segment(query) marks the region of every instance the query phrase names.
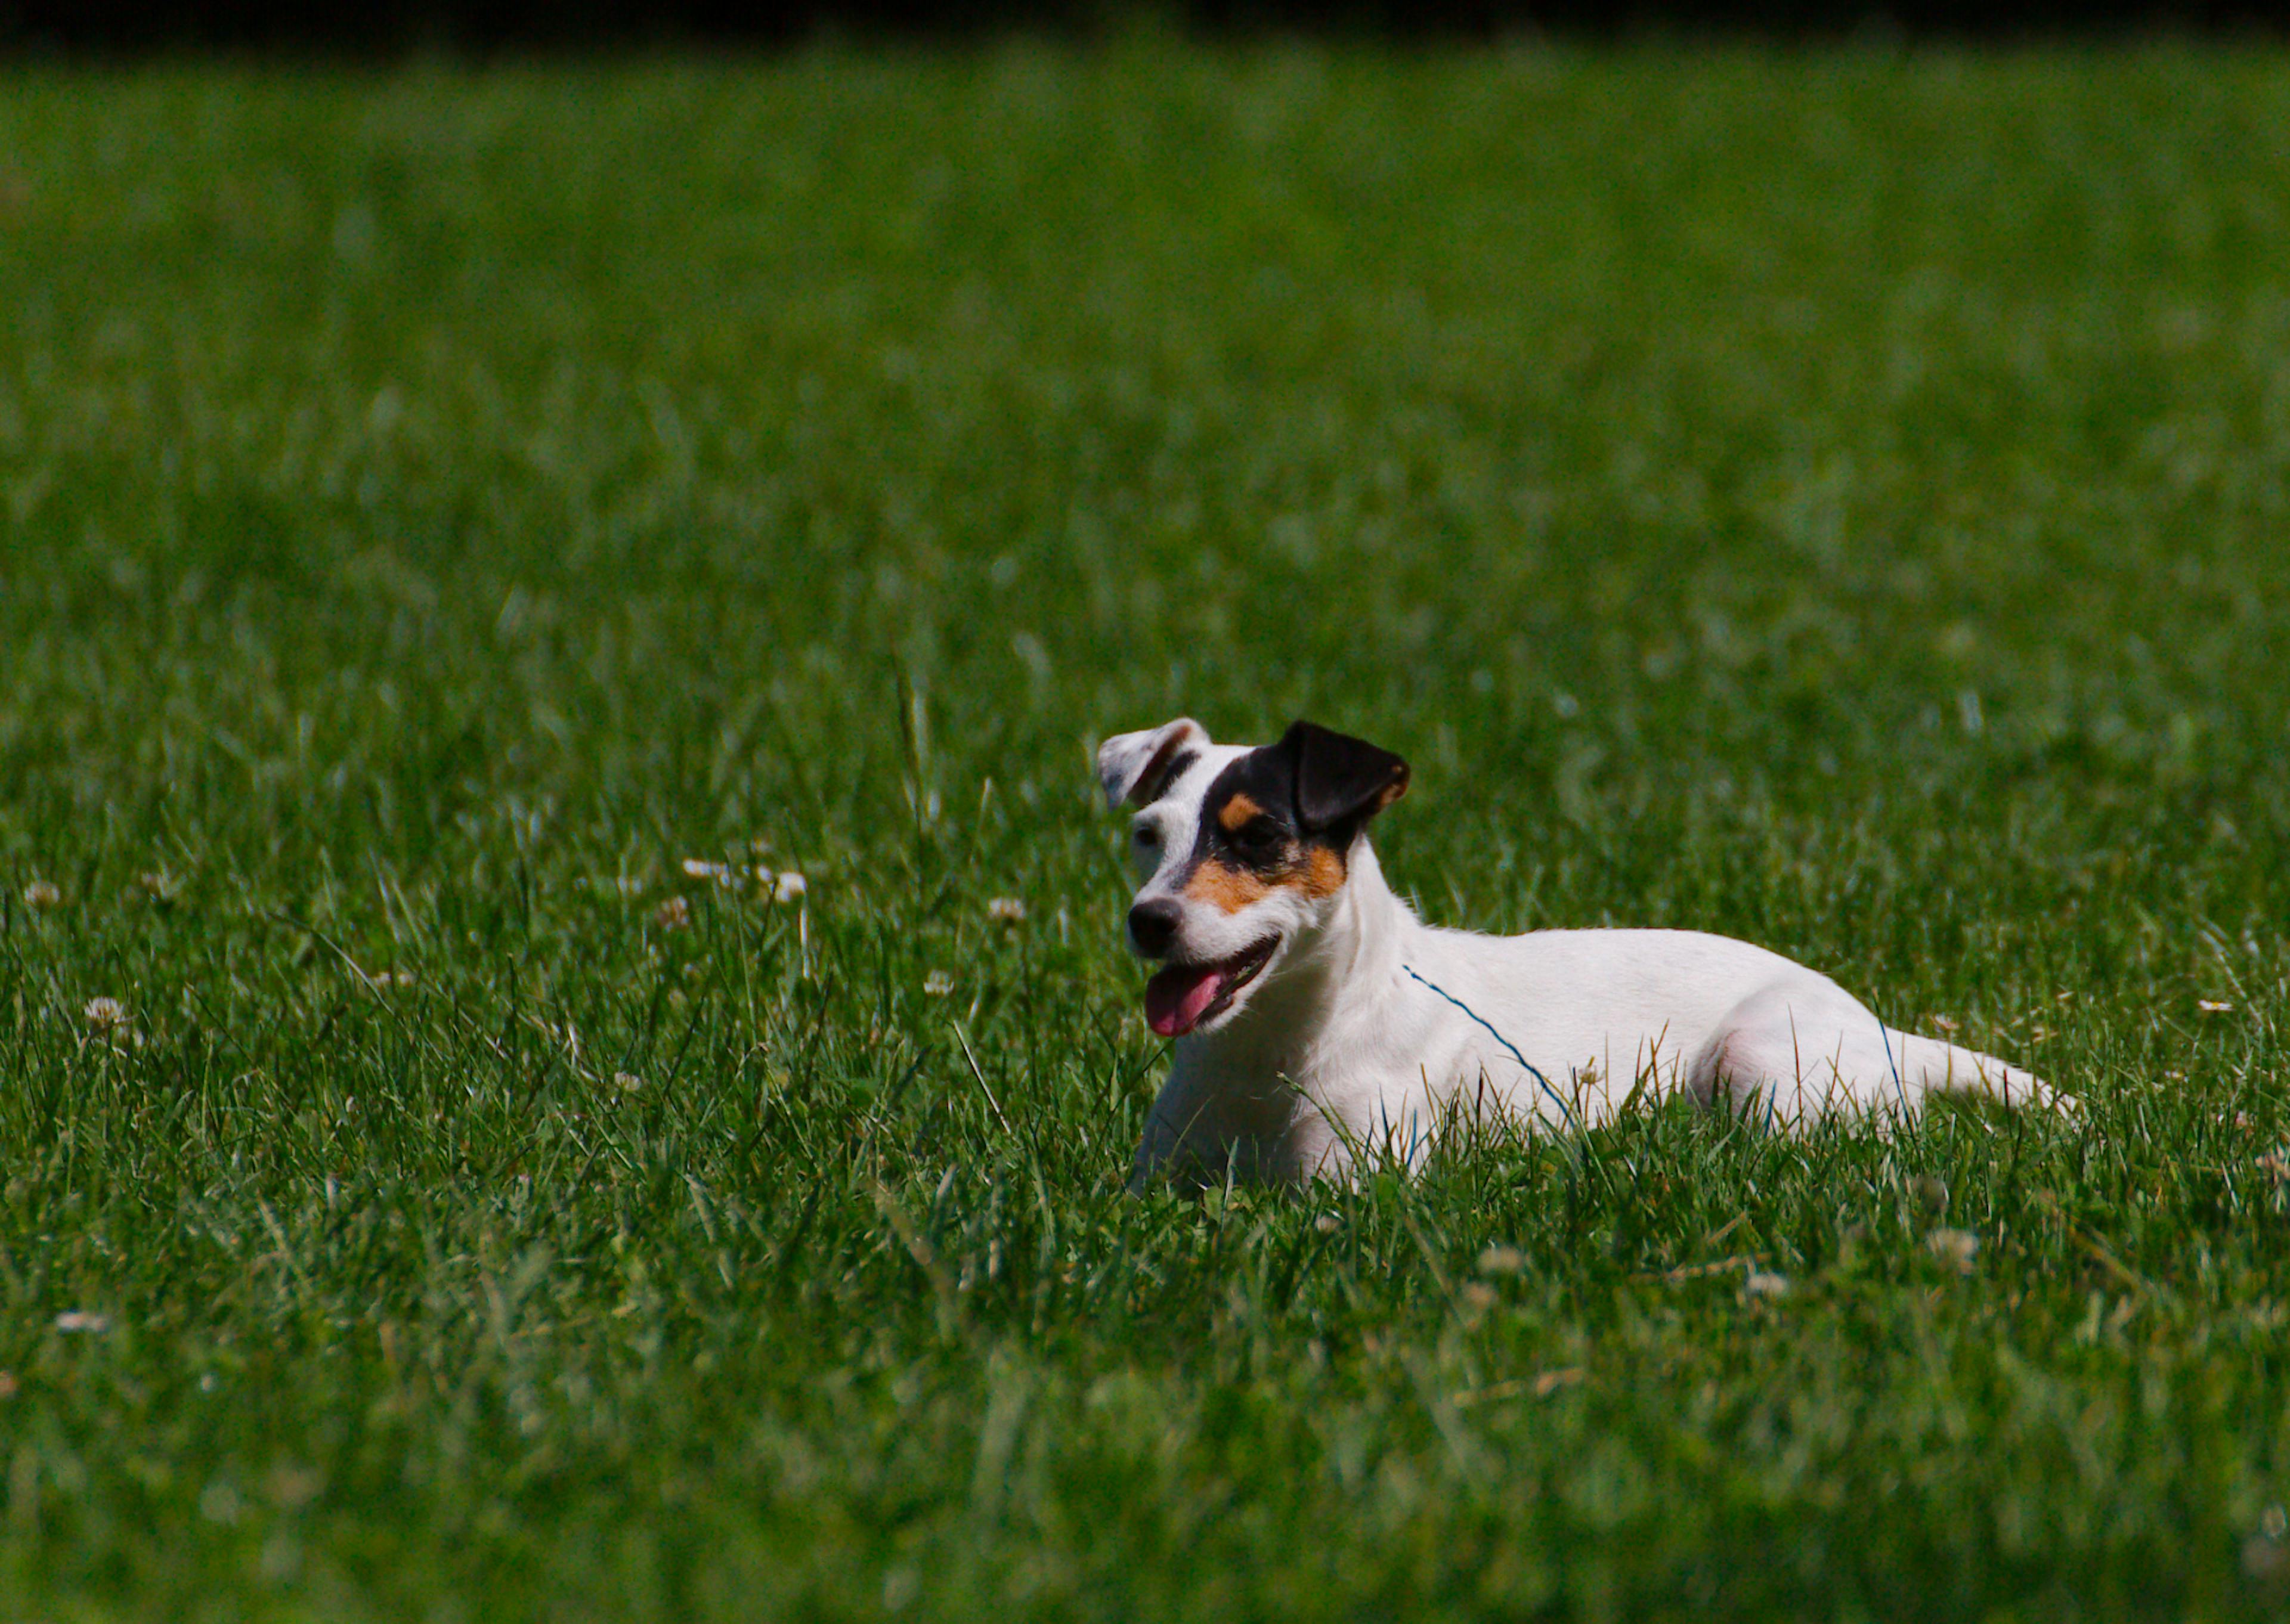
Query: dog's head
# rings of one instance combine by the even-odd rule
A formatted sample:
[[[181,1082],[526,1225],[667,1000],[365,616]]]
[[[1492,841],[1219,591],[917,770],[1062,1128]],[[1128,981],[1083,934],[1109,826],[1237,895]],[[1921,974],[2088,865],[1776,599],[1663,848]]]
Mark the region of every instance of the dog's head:
[[[1275,745],[1255,748],[1214,745],[1198,723],[1183,717],[1159,727],[1110,738],[1098,753],[1098,770],[1110,806],[1134,805],[1129,844],[1140,884],[1127,916],[1127,936],[1135,952],[1163,965],[1147,985],[1145,999],[1149,1024],[1164,1037],[1217,1028],[1235,1018],[1252,994],[1325,924],[1348,878],[1353,844],[1370,818],[1406,791],[1409,770],[1404,759],[1364,741],[1298,720]]]

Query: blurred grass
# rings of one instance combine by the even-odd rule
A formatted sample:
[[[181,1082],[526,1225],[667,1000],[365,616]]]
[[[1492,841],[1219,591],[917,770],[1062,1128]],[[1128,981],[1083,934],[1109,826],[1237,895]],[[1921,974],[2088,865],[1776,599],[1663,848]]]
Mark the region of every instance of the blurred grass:
[[[18,1617],[1424,1616],[2262,1617],[2285,1604],[2284,1062],[2290,382],[2290,60],[2230,48],[2008,53],[1208,51],[1150,38],[1114,49],[360,75],[10,66],[0,94],[0,1595]],[[1085,746],[1183,710],[1239,739],[1308,713],[1408,754],[1418,788],[1378,835],[1394,879],[1444,924],[1674,924],[1746,934],[1831,971],[1899,1023],[1945,1020],[2086,1098],[2082,1128],[1948,1116],[1901,1141],[1768,1142],[1661,1112],[1573,1145],[1483,1146],[1411,1186],[1133,1202],[1119,1187],[1158,1068],[1114,933],[1123,881]],[[686,875],[685,859],[805,873],[802,898]]]

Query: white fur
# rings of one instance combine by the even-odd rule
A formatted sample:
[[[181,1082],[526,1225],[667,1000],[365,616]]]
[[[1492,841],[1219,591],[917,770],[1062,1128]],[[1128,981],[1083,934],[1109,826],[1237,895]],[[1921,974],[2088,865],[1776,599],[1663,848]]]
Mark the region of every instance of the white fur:
[[[1150,767],[1188,746],[1205,746],[1209,741],[1205,730],[1190,717],[1181,717],[1155,729],[1118,735],[1107,740],[1098,752],[1097,764],[1109,809],[1116,808],[1133,796]]]
[[[1214,745],[1189,721],[1181,738],[1198,758],[1133,820],[1139,899],[1174,898],[1184,915],[1171,956],[1189,963],[1226,959],[1277,932],[1281,942],[1267,968],[1221,1013],[1174,1042],[1173,1068],[1135,1156],[1138,1181],[1179,1162],[1206,1176],[1294,1179],[1345,1172],[1361,1154],[1417,1164],[1437,1130],[1458,1116],[1555,1128],[1597,1126],[1637,1092],[1654,1098],[1683,1088],[1705,1107],[1720,1099],[1779,1129],[1798,1129],[1832,1113],[1912,1118],[1931,1092],[1982,1093],[2008,1105],[2075,1106],[2024,1071],[1964,1048],[1892,1029],[1830,978],[1763,948],[1717,935],[1674,930],[1551,930],[1502,939],[1426,925],[1389,888],[1364,833],[1350,846],[1347,883],[1322,900],[1286,886],[1235,913],[1179,894],[1210,781],[1245,748]],[[1100,756],[1109,798],[1118,803],[1167,739],[1165,728],[1110,740]]]

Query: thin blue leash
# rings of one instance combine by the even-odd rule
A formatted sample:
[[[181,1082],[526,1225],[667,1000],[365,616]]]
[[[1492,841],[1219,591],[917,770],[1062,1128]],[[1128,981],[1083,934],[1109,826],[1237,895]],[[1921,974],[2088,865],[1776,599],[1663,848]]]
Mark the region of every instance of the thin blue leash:
[[[1890,1030],[1879,1017],[1878,1026],[1901,1105],[1904,1122],[1909,1118],[1910,1109],[1905,1093],[1905,1087],[1900,1074],[1890,1041]]]
[[[1490,1034],[1536,1082],[1578,1135],[1581,1132],[1580,1123],[1545,1075],[1530,1062],[1495,1027],[1459,998],[1404,964],[1401,968],[1407,975],[1459,1009]],[[1889,1029],[1879,1018],[1878,1028],[1904,1118],[1910,1114],[1903,1084],[1891,1043]],[[1768,1131],[1778,1132],[1777,1101],[1768,1098]]]
[[[1489,1033],[1517,1062],[1537,1082],[1551,1102],[1558,1108],[1568,1124],[1579,1137],[1582,1131],[1573,1111],[1542,1072],[1530,1062],[1499,1030],[1462,1001],[1421,975],[1407,964],[1400,966],[1410,977],[1459,1009]]]

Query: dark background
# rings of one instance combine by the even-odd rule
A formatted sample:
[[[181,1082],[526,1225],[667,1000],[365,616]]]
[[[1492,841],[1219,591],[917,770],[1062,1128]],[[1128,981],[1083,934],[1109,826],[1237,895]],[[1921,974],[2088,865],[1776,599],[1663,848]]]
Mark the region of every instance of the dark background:
[[[212,50],[388,56],[423,51],[468,53],[711,44],[778,46],[827,34],[853,38],[965,39],[1015,29],[1086,38],[1147,21],[1200,33],[1303,32],[1421,39],[1490,37],[1539,33],[1595,36],[1641,34],[1996,39],[2156,32],[2284,34],[2290,0],[1197,0],[1141,7],[1116,0],[396,0],[327,4],[301,0],[0,0],[0,46],[19,52],[128,52]]]

